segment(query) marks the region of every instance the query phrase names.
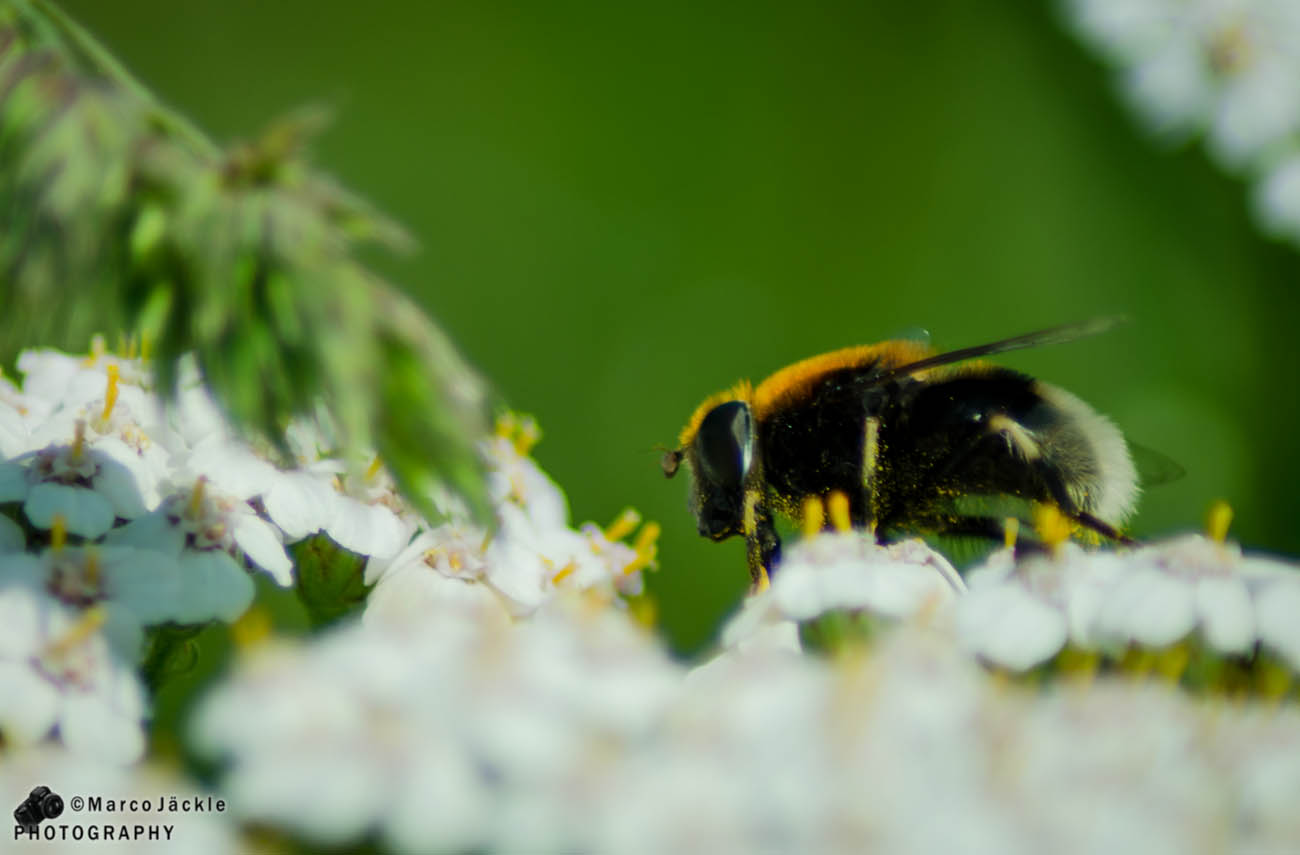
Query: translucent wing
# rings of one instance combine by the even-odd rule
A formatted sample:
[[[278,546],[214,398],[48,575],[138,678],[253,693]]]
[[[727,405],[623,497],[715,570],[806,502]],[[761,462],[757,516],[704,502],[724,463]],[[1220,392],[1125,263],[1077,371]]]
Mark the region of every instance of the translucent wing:
[[[1186,469],[1169,457],[1146,446],[1129,441],[1128,446],[1138,474],[1139,482],[1144,488],[1160,486],[1179,480],[1186,475]]]
[[[874,378],[874,385],[881,385],[900,376],[931,368],[1004,352],[1072,341],[1105,332],[1126,321],[1121,317],[1103,317],[1075,324],[1064,325],[993,342],[939,354],[885,371]]]

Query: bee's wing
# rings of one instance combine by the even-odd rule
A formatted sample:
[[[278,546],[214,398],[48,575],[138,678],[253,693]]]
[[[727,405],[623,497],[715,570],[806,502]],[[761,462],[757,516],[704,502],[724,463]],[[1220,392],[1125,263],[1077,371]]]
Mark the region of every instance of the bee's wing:
[[[1129,441],[1128,445],[1138,476],[1139,483],[1145,488],[1160,486],[1179,480],[1186,475],[1186,469],[1171,458],[1151,448]]]
[[[900,376],[931,368],[1004,352],[1066,342],[1106,332],[1125,321],[1123,317],[1114,316],[1098,318],[1083,322],[1046,329],[981,345],[974,346],[940,354],[887,370],[873,378],[873,385],[881,385]]]

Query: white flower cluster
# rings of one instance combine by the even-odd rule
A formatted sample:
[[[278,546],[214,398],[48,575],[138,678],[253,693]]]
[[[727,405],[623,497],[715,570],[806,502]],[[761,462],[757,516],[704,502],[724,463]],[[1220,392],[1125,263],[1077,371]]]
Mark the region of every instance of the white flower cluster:
[[[1130,649],[1161,650],[1192,642],[1219,656],[1252,657],[1257,646],[1277,657],[1291,670],[1300,672],[1300,574],[1295,567],[1265,558],[1244,556],[1235,545],[1220,543],[1196,534],[1136,549],[1129,553],[1089,552],[1067,543],[1052,554],[1014,563],[1004,551],[967,576],[971,591],[956,605],[958,631],[966,647],[988,661],[1015,671],[1026,670],[1056,657],[1067,646],[1119,659]]]
[[[1210,152],[1229,171],[1245,173],[1255,180],[1255,206],[1258,218],[1267,230],[1300,244],[1300,5],[1290,0],[1066,0],[1078,34],[1121,69],[1123,91],[1141,117],[1160,135],[1180,137],[1205,131]]]
[[[833,565],[786,565],[761,600],[764,613],[783,609],[777,585],[793,570],[809,584],[793,601],[803,614],[812,600],[908,618],[872,645],[828,661],[769,644],[739,645],[694,671],[674,662],[623,613],[578,596],[553,599],[526,621],[508,623],[494,603],[437,602],[423,624],[365,624],[337,631],[311,645],[253,647],[236,676],[204,704],[196,720],[196,742],[227,764],[222,786],[238,815],[323,844],[346,844],[373,834],[394,851],[490,851],[652,853],[687,851],[1097,852],[1287,851],[1300,844],[1300,824],[1289,798],[1300,784],[1300,710],[1194,698],[1158,684],[1118,680],[1030,689],[994,679],[962,649],[949,618],[962,598],[914,543],[890,566],[872,546],[859,570],[883,577],[871,590],[855,581],[836,589]],[[831,534],[799,551],[848,563],[849,537]]]
[[[241,816],[292,830],[316,843],[347,843],[374,831],[400,851],[567,851],[590,821],[590,806],[608,782],[611,769],[626,762],[629,749],[649,738],[679,680],[679,669],[627,614],[576,594],[551,601],[528,620],[513,625],[494,602],[428,601],[423,622],[353,624],[310,645],[267,644],[250,650],[238,677],[212,697],[196,718],[196,743],[210,753],[234,760],[222,787]]]
[[[630,511],[606,531],[592,525],[570,529],[563,495],[525,454],[537,435],[532,422],[511,420],[485,448],[500,525],[492,532],[475,526],[447,499],[451,522],[431,529],[401,500],[377,459],[364,474],[337,457],[323,421],[294,423],[286,436],[297,465],[283,470],[235,435],[203,388],[193,365],[185,365],[175,403],[164,408],[141,361],[108,354],[100,345],[88,359],[45,350],[21,354],[22,387],[0,380],[0,524],[0,615],[8,616],[0,632],[0,742],[22,745],[56,735],[66,746],[120,761],[135,760],[143,752],[146,703],[136,668],[147,627],[234,620],[246,612],[256,591],[247,567],[263,571],[283,587],[295,583],[287,545],[319,532],[368,560],[366,582],[377,583],[367,620],[423,619],[430,601],[487,599],[507,615],[527,615],[563,589],[597,591],[610,596],[641,591],[641,571],[654,563],[656,527],[647,523],[632,545],[622,542],[640,523]]]

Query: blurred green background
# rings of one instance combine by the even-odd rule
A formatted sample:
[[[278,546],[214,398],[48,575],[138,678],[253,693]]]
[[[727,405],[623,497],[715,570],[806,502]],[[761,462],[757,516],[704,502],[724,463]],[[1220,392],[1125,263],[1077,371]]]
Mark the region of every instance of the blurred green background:
[[[536,457],[567,491],[575,518],[607,522],[629,503],[664,524],[660,572],[653,578],[666,634],[680,651],[698,650],[748,585],[741,542],[703,542],[685,508],[686,479],[663,480],[654,444],[670,444],[699,399],[745,375],[757,379],[797,358],[922,327],[945,350],[1101,314],[1127,313],[1135,322],[1101,338],[1011,355],[1002,361],[1070,389],[1115,418],[1131,437],[1183,463],[1188,476],[1147,494],[1134,530],[1143,535],[1199,526],[1209,501],[1223,496],[1237,509],[1234,535],[1250,546],[1299,553],[1296,371],[1300,363],[1296,252],[1260,238],[1248,218],[1244,186],[1214,170],[1197,145],[1169,152],[1150,144],[1114,96],[1110,75],[1064,32],[1055,5],[1018,2],[885,4],[340,3],[234,0],[65,0],[66,7],[163,98],[224,142],[253,135],[270,119],[306,102],[335,106],[338,121],[316,146],[316,162],[411,227],[422,245],[418,255],[375,263],[418,296],[515,407],[537,415],[546,434]]]

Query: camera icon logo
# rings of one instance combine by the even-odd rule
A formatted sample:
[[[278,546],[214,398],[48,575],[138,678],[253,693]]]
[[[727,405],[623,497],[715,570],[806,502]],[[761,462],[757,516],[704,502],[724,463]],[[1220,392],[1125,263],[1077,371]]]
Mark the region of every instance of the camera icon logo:
[[[64,807],[63,798],[45,786],[38,786],[32,790],[28,797],[15,809],[13,814],[16,821],[21,825],[29,827],[36,826],[45,819],[54,819],[62,814]]]

